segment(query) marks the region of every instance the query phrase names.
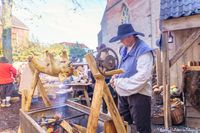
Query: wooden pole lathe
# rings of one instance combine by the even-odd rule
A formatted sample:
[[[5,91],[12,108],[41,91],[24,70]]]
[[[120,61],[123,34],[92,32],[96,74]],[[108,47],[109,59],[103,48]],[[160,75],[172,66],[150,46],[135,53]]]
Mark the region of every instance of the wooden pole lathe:
[[[100,74],[97,68],[95,59],[94,58],[92,54],[87,54],[85,57],[86,60],[91,71],[95,78],[96,82],[94,90],[94,92],[91,107],[91,109],[88,121],[87,128],[87,133],[96,133],[96,128],[97,130],[99,116],[100,112],[100,108],[102,103],[102,99],[103,97],[105,101],[107,106],[108,106],[108,111],[110,112],[112,120],[114,124],[115,130],[116,128],[117,133],[125,133],[127,132],[125,128],[124,124],[115,104],[111,94],[107,85],[106,85],[104,76]],[[114,72],[115,74],[119,74],[123,72],[122,70],[115,70]],[[110,73],[112,73],[111,71]]]

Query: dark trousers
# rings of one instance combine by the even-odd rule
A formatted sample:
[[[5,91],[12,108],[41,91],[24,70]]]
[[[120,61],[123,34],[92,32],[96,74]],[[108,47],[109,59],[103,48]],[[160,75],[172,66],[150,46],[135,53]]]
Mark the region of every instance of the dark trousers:
[[[134,94],[130,96],[119,96],[118,99],[118,106],[120,114],[124,120],[131,124],[135,123],[136,124],[136,128],[139,133],[151,133],[151,98],[150,96],[146,96],[141,94]]]
[[[0,99],[4,99],[8,96],[11,96],[12,95],[14,86],[13,83],[8,83],[10,84],[0,84]]]

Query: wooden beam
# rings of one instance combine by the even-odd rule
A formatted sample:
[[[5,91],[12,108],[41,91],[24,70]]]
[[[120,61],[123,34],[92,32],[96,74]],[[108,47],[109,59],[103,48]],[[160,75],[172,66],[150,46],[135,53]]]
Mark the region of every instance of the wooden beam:
[[[200,66],[189,66],[191,67],[187,67],[186,70],[193,71],[200,71]]]
[[[112,75],[124,73],[124,70],[120,69],[116,69],[118,70],[114,70],[106,72],[105,73],[106,76],[112,76]],[[99,73],[95,74],[97,75],[92,75],[96,78],[99,78],[103,76]]]
[[[60,126],[65,129],[68,133],[73,133],[73,129],[71,125],[67,122],[64,120],[60,123]]]
[[[96,82],[95,85],[95,87],[92,102],[90,113],[87,125],[87,133],[95,133],[98,125],[98,121],[100,112],[100,108],[102,103],[102,97],[104,97],[104,99],[107,105],[116,129],[118,133],[126,133],[126,130],[124,124],[116,107],[113,99],[109,90],[108,86],[106,85],[104,76],[100,75],[101,76],[95,77]],[[85,57],[86,60],[91,71],[93,75],[97,75],[99,72],[96,65],[96,62],[92,54],[87,54]],[[119,72],[121,72],[120,70]]]
[[[104,93],[103,92],[103,97],[106,103],[108,110],[110,113],[116,129],[118,133],[124,133],[128,132],[126,130],[123,122],[116,106],[113,99],[109,89],[107,85],[105,83],[103,91]]]
[[[117,74],[125,73],[124,72],[124,70],[120,69],[116,69],[118,70],[114,70],[106,72],[105,71],[105,75],[110,76]]]
[[[40,77],[39,76],[38,82],[39,83],[37,83],[39,87],[38,88],[41,96],[46,107],[48,107],[52,106],[51,102],[47,95],[47,92],[46,92],[44,87],[41,81]]]
[[[84,94],[88,108],[89,107],[91,106],[90,102],[90,98],[88,94],[86,86],[84,86]]]
[[[162,70],[161,57],[161,53],[159,49],[157,49],[156,52],[156,71],[157,81],[157,85],[161,86],[162,84]]]
[[[170,94],[169,89],[170,81],[169,76],[170,78],[169,63],[168,47],[168,43],[167,40],[168,36],[167,32],[165,32],[163,33],[162,42],[162,50],[163,54],[162,55],[163,62],[162,66],[163,65],[162,69],[163,75],[162,74],[163,78],[163,102],[164,106],[163,104],[164,110],[164,125],[166,129],[170,129],[168,128],[171,127],[171,122],[170,107],[171,109],[170,104]]]
[[[40,76],[37,83],[40,94],[44,102],[46,107],[50,107],[52,105],[50,99],[48,97],[44,87],[41,81]],[[34,68],[32,63],[30,61],[29,64],[28,64],[31,70],[32,74],[34,74],[35,70],[35,68]]]
[[[73,125],[75,129],[76,129],[81,133],[86,133],[87,129],[84,127],[80,125],[74,124]]]
[[[98,125],[98,121],[100,112],[101,104],[102,104],[103,90],[104,81],[102,80],[96,80],[93,96],[90,112],[90,113],[87,125],[87,133],[95,133]]]
[[[105,83],[105,81],[103,80],[105,80],[103,76],[101,76],[99,81],[97,78],[96,80],[93,96],[90,112],[89,119],[88,117],[87,129],[87,133],[95,133],[98,125],[98,121],[100,112],[100,108],[102,103],[103,91],[103,87]],[[96,65],[95,61],[96,62],[92,55],[88,54],[85,57],[85,58],[88,63],[88,65],[93,75],[97,75],[95,74],[99,73],[97,69]]]
[[[198,39],[200,35],[200,30],[195,30],[197,31],[194,31],[184,43],[182,46],[182,47],[179,48],[176,52],[174,56],[170,59],[170,64],[169,62],[170,66],[171,67],[185,52],[185,50],[186,52],[188,48],[189,49],[192,45],[193,44],[195,43],[197,39],[200,40],[200,39]]]
[[[113,120],[108,120],[110,121],[105,121],[104,124],[104,133],[110,133],[112,130],[112,133],[117,133],[116,129],[114,125]]]
[[[68,106],[76,107],[76,109],[85,113],[89,115],[90,109],[90,108],[81,104],[74,102],[70,100],[67,100],[66,103]],[[99,120],[103,121],[107,121],[111,119],[111,117],[110,116],[103,113],[100,113],[100,117]]]
[[[200,22],[199,24],[200,19],[200,15],[192,15],[194,16],[181,17],[172,19],[164,20],[162,23],[162,29],[163,33],[165,31],[169,31],[180,30],[194,28],[200,27]]]
[[[97,68],[96,62],[94,58],[91,54],[87,54],[85,57],[86,60],[91,71],[93,75],[98,75],[99,73],[98,69]],[[97,78],[105,78],[101,75],[101,76]]]
[[[32,82],[30,91],[28,93],[27,99],[25,107],[25,110],[29,111],[30,109],[32,98],[34,94],[36,87],[39,77],[39,72],[37,69],[34,73],[33,79]]]

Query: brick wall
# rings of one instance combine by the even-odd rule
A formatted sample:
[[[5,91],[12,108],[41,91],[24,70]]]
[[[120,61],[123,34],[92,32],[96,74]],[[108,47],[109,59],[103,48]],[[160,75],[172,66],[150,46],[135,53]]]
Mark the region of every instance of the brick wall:
[[[29,31],[25,29],[14,27],[12,29],[12,45],[13,47],[17,46],[21,46],[28,47],[28,37]],[[0,26],[0,45],[2,45],[2,26]]]
[[[144,41],[148,43],[150,46],[155,47],[155,43],[158,37],[159,37],[159,33],[156,31],[159,31],[158,27],[159,21],[160,0],[122,0],[118,1],[115,1],[116,3],[112,3],[112,5],[116,5],[111,8],[106,8],[104,15],[102,19],[101,25],[102,39],[101,37],[102,43],[105,43],[108,47],[112,47],[114,50],[118,50],[120,46],[120,43],[113,43],[111,44],[107,41],[109,41],[111,37],[115,36],[117,33],[117,28],[120,23],[121,25],[121,19],[122,5],[124,4],[128,7],[130,16],[130,23],[134,26],[135,30],[141,32],[145,34],[145,37],[141,37]],[[111,3],[108,3],[110,7]],[[113,2],[113,0],[109,1]]]

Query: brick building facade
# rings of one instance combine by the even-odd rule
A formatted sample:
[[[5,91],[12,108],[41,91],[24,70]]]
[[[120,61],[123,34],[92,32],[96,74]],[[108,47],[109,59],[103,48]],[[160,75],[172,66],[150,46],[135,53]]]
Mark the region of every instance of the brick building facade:
[[[143,38],[147,43],[153,47],[155,47],[155,43],[158,38],[159,38],[160,34],[159,26],[160,12],[160,0],[107,0],[107,3],[101,23],[101,30],[98,35],[98,42],[99,44],[104,43],[109,47],[111,47],[117,51],[120,45],[119,43],[115,44],[115,43],[110,44],[108,41],[109,41],[109,39],[117,34],[117,28],[119,24],[126,23],[130,23],[134,26],[135,30],[141,32],[145,34],[145,37]]]
[[[13,47],[20,46],[26,47],[30,44],[28,44],[29,40],[29,30],[27,26],[14,16],[12,18],[12,45]],[[0,47],[2,47],[2,34],[3,30],[2,29],[2,25],[1,21],[0,22]],[[1,20],[1,13],[0,15],[0,20]]]

